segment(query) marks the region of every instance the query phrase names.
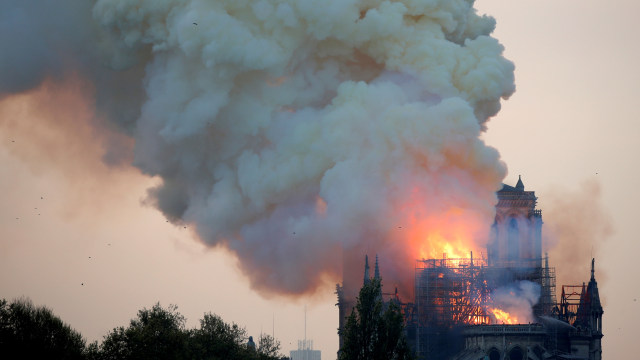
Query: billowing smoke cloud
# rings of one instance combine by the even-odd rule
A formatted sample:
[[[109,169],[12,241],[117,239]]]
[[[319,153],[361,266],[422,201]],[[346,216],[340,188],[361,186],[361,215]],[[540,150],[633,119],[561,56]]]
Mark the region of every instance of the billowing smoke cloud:
[[[149,191],[148,202],[158,207],[172,222],[192,224],[206,244],[227,247],[238,256],[238,263],[255,288],[267,293],[305,293],[339,279],[344,264],[346,273],[361,276],[361,260],[365,251],[381,253],[383,277],[406,287],[413,281],[412,262],[434,236],[461,242],[457,237],[486,234],[493,217],[495,194],[506,172],[497,152],[478,138],[486,121],[500,109],[500,100],[514,92],[513,64],[502,57],[503,46],[489,36],[494,27],[494,19],[477,15],[471,0],[413,1],[293,1],[188,1],[98,0],[89,19],[85,4],[74,13],[76,1],[61,2],[66,16],[74,18],[90,39],[80,39],[66,55],[77,56],[69,65],[95,84],[97,106],[117,127],[135,137],[135,164],[147,174],[162,177],[163,184]],[[52,59],[33,67],[60,74],[54,64],[62,59],[56,39],[46,39]],[[39,7],[12,2],[15,8],[46,15]],[[104,64],[117,71],[103,70]],[[4,92],[21,88],[17,84]],[[144,100],[137,89],[144,89]]]
[[[533,315],[533,306],[537,304],[540,298],[541,288],[539,284],[529,281],[523,280],[510,285],[498,288],[492,292],[491,296],[493,303],[497,308],[506,312],[511,316],[517,319],[517,323],[528,323],[535,322]],[[501,318],[496,320],[500,322]]]

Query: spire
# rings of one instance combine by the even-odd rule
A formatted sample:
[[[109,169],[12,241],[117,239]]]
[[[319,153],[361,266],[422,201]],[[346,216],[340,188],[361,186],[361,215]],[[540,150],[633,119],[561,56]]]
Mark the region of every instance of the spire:
[[[376,258],[374,274],[374,278],[376,279],[380,279],[380,275],[378,261],[378,256],[376,253]]]
[[[519,175],[519,179],[515,187],[516,189],[520,191],[524,191],[524,187],[523,183],[521,179],[521,175]]]
[[[588,295],[588,299],[590,306],[590,320],[589,324],[592,332],[601,337],[602,335],[602,320],[603,310],[599,295],[599,292],[596,280],[595,279],[595,271],[594,266],[595,260],[596,259],[592,258],[591,274],[591,278],[587,289]]]
[[[601,303],[599,296],[599,292],[595,278],[595,274],[594,265],[596,259],[592,258],[591,277],[590,281],[588,285],[588,289],[591,300],[592,305],[596,311],[602,311]]]
[[[365,255],[365,267],[364,278],[363,282],[364,284],[368,283],[370,279],[369,268],[368,259],[368,255]]]

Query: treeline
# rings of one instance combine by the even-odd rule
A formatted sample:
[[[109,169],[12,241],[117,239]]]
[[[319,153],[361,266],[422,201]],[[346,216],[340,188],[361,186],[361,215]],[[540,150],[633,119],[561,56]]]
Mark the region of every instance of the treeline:
[[[158,302],[152,308],[139,310],[136,318],[132,319],[127,327],[117,327],[110,331],[103,339],[102,343],[94,342],[87,344],[82,335],[66,324],[50,310],[45,307],[35,307],[30,300],[21,299],[10,302],[0,298],[0,357],[4,359],[14,358],[111,360],[122,359],[148,359],[273,360],[287,359],[280,354],[280,342],[268,335],[263,335],[252,345],[245,329],[235,324],[228,324],[217,315],[208,313],[201,319],[199,328],[189,329],[185,328],[186,318],[177,311],[175,304],[163,309]]]

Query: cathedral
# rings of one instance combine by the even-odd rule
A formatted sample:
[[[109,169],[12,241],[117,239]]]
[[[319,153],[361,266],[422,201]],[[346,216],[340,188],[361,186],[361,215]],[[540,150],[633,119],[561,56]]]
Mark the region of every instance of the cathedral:
[[[397,293],[387,297],[386,301],[395,301],[403,310],[407,339],[419,359],[428,360],[553,360],[557,359],[602,360],[602,310],[595,273],[595,259],[591,260],[590,282],[579,285],[561,285],[559,302],[556,295],[555,268],[549,266],[549,258],[542,253],[542,211],[536,208],[537,198],[534,191],[526,191],[521,177],[515,186],[504,185],[497,195],[496,214],[485,256],[457,259],[447,258],[416,260],[414,300],[409,302],[401,301]],[[339,335],[355,301],[346,297],[342,288],[339,284],[337,290],[340,321]],[[530,314],[526,317],[516,317],[500,308],[502,304],[508,307],[523,303]],[[365,265],[365,282],[369,276],[368,261]],[[374,276],[380,277],[377,258]]]

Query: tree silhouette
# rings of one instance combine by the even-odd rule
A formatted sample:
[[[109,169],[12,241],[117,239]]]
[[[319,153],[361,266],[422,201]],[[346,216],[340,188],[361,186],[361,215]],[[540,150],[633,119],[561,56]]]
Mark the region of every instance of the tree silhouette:
[[[88,350],[89,358],[98,360],[135,359],[179,359],[236,360],[273,360],[280,359],[278,352],[280,344],[270,336],[261,336],[257,350],[248,349],[247,342],[248,337],[245,329],[235,324],[227,324],[218,315],[207,313],[200,321],[200,329],[185,330],[185,319],[177,310],[176,305],[170,305],[168,309],[161,308],[160,304],[156,304],[150,309],[139,310],[137,318],[132,319],[128,328],[119,327],[112,330],[105,338],[101,345],[91,344]]]
[[[15,358],[111,360],[145,359],[236,360],[280,360],[284,358],[279,352],[280,342],[268,335],[263,335],[259,338],[257,348],[250,348],[247,344],[248,337],[245,328],[224,322],[218,315],[207,313],[200,321],[200,329],[185,329],[186,319],[178,311],[174,304],[165,309],[157,302],[152,308],[139,310],[136,317],[131,320],[128,327],[116,327],[105,336],[102,343],[94,342],[85,347],[85,342],[81,335],[65,324],[48,309],[43,307],[34,307],[29,300],[22,299],[10,303],[0,298],[0,359],[3,355],[14,354]]]
[[[382,299],[380,279],[374,278],[364,284],[359,293],[356,306],[347,320],[344,329],[344,342],[339,355],[339,360],[397,360],[414,359],[413,355],[408,346],[404,332],[404,321],[399,307],[393,300],[385,304]]]
[[[196,358],[209,359],[236,359],[248,356],[248,351],[245,345],[247,337],[246,330],[235,324],[230,325],[226,323],[217,315],[208,313],[200,321],[200,329],[193,330],[190,345],[191,351]]]
[[[162,308],[158,302],[150,309],[145,309],[138,311],[137,318],[131,320],[128,328],[119,327],[110,332],[105,338],[100,348],[99,358],[104,359],[180,359],[187,358],[187,349],[189,334],[184,328],[186,320],[177,310],[177,306],[171,305],[166,309]]]
[[[20,299],[10,303],[4,299],[0,299],[0,354],[13,354],[19,358],[60,359],[84,359],[85,342],[80,334],[67,325],[50,310],[44,307],[35,307],[29,299]]]

